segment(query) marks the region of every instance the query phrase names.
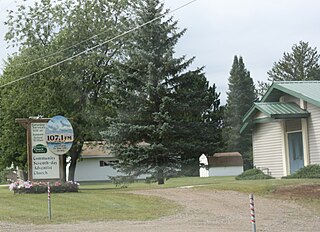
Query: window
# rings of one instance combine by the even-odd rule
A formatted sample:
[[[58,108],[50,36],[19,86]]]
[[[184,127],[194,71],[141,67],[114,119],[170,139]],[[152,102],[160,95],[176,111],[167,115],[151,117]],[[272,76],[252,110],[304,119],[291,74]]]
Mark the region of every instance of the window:
[[[108,166],[107,162],[103,161],[100,161],[100,167]]]

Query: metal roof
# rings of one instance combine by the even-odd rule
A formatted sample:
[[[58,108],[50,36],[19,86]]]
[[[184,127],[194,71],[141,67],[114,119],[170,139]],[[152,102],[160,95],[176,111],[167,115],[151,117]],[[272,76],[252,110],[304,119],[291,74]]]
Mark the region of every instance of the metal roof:
[[[210,167],[221,167],[238,166],[243,166],[243,160],[241,154],[237,152],[231,152],[233,153],[228,152],[230,153],[216,153],[212,156],[208,157],[208,163]]]
[[[320,107],[320,81],[278,81],[273,83],[264,96],[261,101],[262,102],[272,102],[279,101],[279,97],[284,93],[286,93],[293,96],[297,98],[303,99],[305,101]]]
[[[304,111],[296,105],[293,105],[293,103],[280,103],[279,101],[280,97],[286,94],[290,95],[299,99],[301,99],[316,106],[320,107],[320,81],[274,81],[270,87],[259,103],[254,103],[253,105],[243,118],[243,125],[240,131],[241,132],[250,124],[250,119],[257,110],[261,111],[269,117],[269,119],[286,118],[295,118],[308,117],[309,113],[306,111]]]
[[[254,103],[257,109],[258,109],[262,112],[270,117],[277,119],[278,118],[287,118],[294,117],[299,118],[304,117],[308,117],[309,113],[305,110],[301,109],[297,104],[293,103],[273,102],[263,102],[261,103]]]
[[[249,122],[248,122],[257,111],[260,111],[266,115],[268,117],[262,118],[265,119],[267,118],[272,119],[279,119],[300,118],[305,118],[309,116],[309,113],[305,110],[301,109],[298,105],[294,103],[274,102],[258,102],[260,103],[255,103],[243,118],[243,125],[240,132],[242,132],[249,124]],[[258,120],[252,122],[256,122],[260,119],[256,119]]]

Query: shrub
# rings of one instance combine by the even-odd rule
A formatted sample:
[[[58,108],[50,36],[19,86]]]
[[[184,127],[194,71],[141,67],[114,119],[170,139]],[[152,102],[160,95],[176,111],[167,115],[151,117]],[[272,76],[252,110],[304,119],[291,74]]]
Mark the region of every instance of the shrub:
[[[116,185],[116,187],[127,188],[128,185],[134,183],[134,177],[132,176],[109,176],[110,179],[112,183]]]
[[[42,182],[20,181],[16,181],[18,182],[14,182],[9,185],[9,190],[14,192],[16,195],[16,193],[21,194],[25,193],[29,194],[46,193],[48,189],[48,182]],[[64,182],[57,181],[55,182],[49,182],[50,188],[50,192],[55,193],[76,192],[78,192],[78,188],[79,184],[76,182],[70,182],[72,181]]]
[[[245,171],[241,174],[235,177],[237,178],[234,179],[239,180],[249,180],[266,179],[272,179],[274,178],[269,175],[267,175],[260,170],[253,168],[255,169],[250,169]]]
[[[316,178],[320,178],[320,165],[316,164],[312,164],[314,165],[309,165],[300,169],[294,173],[286,177],[282,177],[285,178]]]

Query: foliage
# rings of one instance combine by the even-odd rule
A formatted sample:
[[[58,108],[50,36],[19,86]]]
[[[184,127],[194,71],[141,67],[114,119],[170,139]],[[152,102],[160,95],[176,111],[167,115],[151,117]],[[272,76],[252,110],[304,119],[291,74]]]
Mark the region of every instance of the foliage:
[[[245,114],[250,108],[256,99],[254,86],[252,78],[250,77],[250,73],[245,67],[242,57],[235,56],[230,73],[229,82],[229,89],[227,93],[227,104],[224,113],[225,125],[224,134],[224,138],[227,144],[228,151],[237,151],[241,153],[243,157],[244,161],[244,165],[245,169],[252,168],[251,135],[251,131],[247,130],[240,134],[240,129],[242,125],[242,119]]]
[[[320,80],[320,71],[319,60],[320,56],[317,52],[316,48],[310,48],[308,42],[299,41],[299,43],[292,46],[292,52],[290,53],[284,52],[283,57],[280,61],[276,62],[273,67],[268,73],[269,77],[269,81],[288,81],[311,80]]]
[[[318,164],[313,164],[304,167],[298,170],[294,173],[283,178],[291,179],[300,178],[320,178],[320,165]]]
[[[152,24],[148,24],[132,34],[125,47],[123,59],[119,65],[114,91],[117,98],[118,116],[116,120],[111,120],[111,125],[104,135],[114,144],[114,152],[120,160],[119,167],[123,173],[136,177],[142,174],[148,174],[160,184],[164,183],[165,178],[175,175],[181,168],[181,160],[198,158],[201,153],[197,152],[192,154],[195,149],[209,141],[209,145],[204,149],[211,149],[217,142],[214,138],[204,137],[201,129],[214,131],[216,127],[214,123],[219,124],[214,117],[219,108],[218,96],[215,92],[215,87],[209,87],[201,69],[184,72],[194,59],[185,60],[186,57],[174,58],[174,48],[179,38],[183,35],[185,30],[178,31],[177,22],[164,15],[163,5],[157,0],[140,1],[135,12],[136,17],[135,21],[136,25],[141,25],[153,20]],[[191,143],[184,147],[190,140]]]
[[[169,108],[168,106],[168,111],[174,121],[172,129],[174,132],[174,139],[176,142],[176,149],[180,150],[182,155],[181,157],[182,167],[181,174],[185,176],[190,175],[199,176],[199,156],[202,154],[213,154],[222,150],[224,145],[222,139],[222,135],[223,123],[222,119],[223,115],[223,109],[220,105],[220,94],[216,92],[216,85],[210,86],[207,80],[201,70],[196,70],[194,71],[190,71],[173,80],[175,88],[171,95],[173,101]]]
[[[1,170],[0,173],[0,184],[7,184],[8,182],[8,175],[13,171],[9,169],[3,169],[5,170]]]
[[[260,81],[258,81],[256,89],[256,95],[260,101],[265,94],[269,88],[270,86],[271,85],[266,82]]]
[[[236,175],[236,180],[249,180],[266,179],[273,179],[273,177],[264,173],[261,170],[257,169],[253,168],[255,169],[249,169],[245,171],[241,174],[237,176]]]
[[[19,46],[19,53],[8,58],[3,75],[0,79],[0,83],[4,84],[16,79],[36,72],[33,76],[0,89],[0,119],[1,129],[0,136],[1,150],[0,165],[6,166],[13,164],[22,168],[26,168],[25,130],[14,122],[14,118],[27,118],[31,116],[43,115],[49,117],[56,115],[62,115],[71,119],[75,132],[75,143],[69,154],[71,157],[70,178],[73,179],[76,162],[81,150],[84,141],[100,139],[99,131],[104,129],[106,124],[103,118],[114,116],[114,108],[111,103],[113,98],[110,94],[111,82],[114,70],[114,63],[121,55],[120,49],[123,43],[122,39],[104,42],[108,39],[120,34],[128,28],[128,15],[131,10],[129,0],[120,1],[110,0],[89,1],[71,0],[58,1],[42,0],[29,7],[19,6],[17,12],[10,12],[6,23],[9,30],[5,37],[12,46]],[[38,73],[37,72],[59,62],[59,65]],[[86,50],[88,51],[80,56],[73,56]]]
[[[128,184],[130,184],[134,183],[134,178],[131,176],[109,176],[110,179],[112,183],[116,185],[116,187],[127,188]]]
[[[293,44],[291,52],[284,52],[282,59],[277,62],[275,62],[271,70],[267,72],[268,76],[269,76],[268,80],[271,82],[276,81],[301,81],[316,80],[320,80],[320,67],[319,62],[320,56],[317,51],[316,47],[314,48],[310,47],[308,42],[301,41],[297,44]],[[260,97],[263,96],[270,85],[269,83],[261,82],[258,85],[258,92]]]
[[[47,193],[48,191],[48,182],[42,182],[20,181],[16,181],[18,182],[14,182],[9,185],[9,190],[14,192],[15,193],[22,194],[26,193],[27,194],[32,194]],[[74,192],[78,192],[79,187],[79,183],[70,181],[66,182],[62,182],[59,181],[55,182],[49,182],[50,190],[51,193],[57,193]]]

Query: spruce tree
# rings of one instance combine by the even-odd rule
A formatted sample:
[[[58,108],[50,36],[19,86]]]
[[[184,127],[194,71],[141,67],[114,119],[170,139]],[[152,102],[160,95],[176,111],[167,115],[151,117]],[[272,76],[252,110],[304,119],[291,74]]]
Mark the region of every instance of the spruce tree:
[[[230,73],[229,82],[229,89],[227,93],[227,103],[225,111],[225,128],[224,137],[226,141],[228,151],[236,151],[240,152],[243,156],[244,161],[244,165],[246,169],[252,167],[252,157],[251,148],[252,144],[251,139],[251,134],[250,129],[240,134],[240,130],[242,123],[242,118],[252,105],[255,99],[255,90],[252,78],[250,77],[250,73],[245,67],[242,57],[235,56]]]
[[[173,80],[175,83],[175,89],[172,93],[172,97],[174,101],[172,105],[168,110],[175,122],[173,126],[174,139],[178,150],[181,151],[182,165],[182,175],[193,175],[199,176],[199,156],[204,153],[204,154],[211,155],[223,149],[222,134],[222,122],[223,112],[220,106],[220,94],[216,92],[216,88],[215,85],[211,86],[210,85],[201,69],[188,72],[178,78]]]
[[[181,161],[184,157],[184,152],[179,144],[182,140],[177,127],[183,119],[181,105],[177,103],[182,95],[182,80],[193,79],[197,82],[200,75],[200,83],[203,75],[200,69],[192,72],[185,71],[193,59],[186,60],[185,57],[174,58],[174,47],[180,37],[184,34],[185,30],[179,31],[177,27],[177,22],[165,16],[163,6],[158,0],[148,0],[140,1],[136,10],[136,25],[142,25],[153,19],[153,22],[142,27],[128,39],[122,60],[119,65],[118,76],[114,89],[115,95],[119,97],[117,102],[118,114],[117,120],[112,122],[106,136],[113,145],[113,151],[120,160],[118,167],[121,171],[133,176],[148,174],[160,184],[164,184],[164,179],[176,174],[181,168]],[[192,116],[192,109],[188,108],[184,113],[191,121],[200,119]],[[190,106],[186,99],[182,99],[186,107]],[[211,106],[207,104],[204,108],[209,111]],[[209,90],[207,85],[207,93],[214,90]],[[203,113],[203,106],[199,114]],[[199,85],[207,84],[203,82]]]

